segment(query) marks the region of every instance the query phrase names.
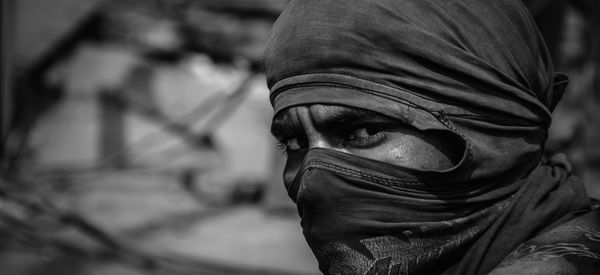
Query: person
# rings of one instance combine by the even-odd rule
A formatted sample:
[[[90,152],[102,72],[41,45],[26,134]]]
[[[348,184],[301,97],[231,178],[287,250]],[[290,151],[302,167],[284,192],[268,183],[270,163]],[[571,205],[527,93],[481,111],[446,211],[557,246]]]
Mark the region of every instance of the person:
[[[571,166],[562,154],[545,161],[542,156],[552,111],[560,99],[568,80],[564,75],[555,73],[545,43],[521,0],[292,0],[275,23],[264,53],[264,63],[274,114],[271,131],[288,153],[283,178],[289,195],[297,205],[304,235],[319,264],[319,270],[328,274],[600,274],[600,210],[595,210],[579,178],[571,174]]]

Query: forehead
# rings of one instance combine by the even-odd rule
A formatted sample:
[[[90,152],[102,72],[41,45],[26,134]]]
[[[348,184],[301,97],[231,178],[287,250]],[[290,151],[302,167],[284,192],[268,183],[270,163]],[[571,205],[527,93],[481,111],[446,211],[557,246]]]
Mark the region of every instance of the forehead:
[[[347,123],[355,120],[383,116],[381,114],[371,111],[353,107],[337,105],[311,104],[309,105],[305,105],[290,107],[278,113],[274,118],[271,127],[271,132],[276,136],[291,134],[296,134],[302,131],[302,127],[298,113],[302,109],[308,113],[312,123],[318,128],[327,128],[327,126],[334,124]]]

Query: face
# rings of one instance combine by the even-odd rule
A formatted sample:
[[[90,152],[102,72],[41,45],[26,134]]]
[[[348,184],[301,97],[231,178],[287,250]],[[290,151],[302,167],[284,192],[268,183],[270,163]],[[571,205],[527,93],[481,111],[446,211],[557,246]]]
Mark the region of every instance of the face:
[[[460,146],[453,146],[452,139],[438,132],[427,132],[419,130],[390,117],[366,110],[335,105],[313,104],[291,107],[281,112],[274,118],[271,131],[288,155],[300,153],[312,148],[323,148],[342,152],[393,164],[398,166],[416,169],[431,170],[438,170],[452,167],[460,156],[458,152],[452,150]]]

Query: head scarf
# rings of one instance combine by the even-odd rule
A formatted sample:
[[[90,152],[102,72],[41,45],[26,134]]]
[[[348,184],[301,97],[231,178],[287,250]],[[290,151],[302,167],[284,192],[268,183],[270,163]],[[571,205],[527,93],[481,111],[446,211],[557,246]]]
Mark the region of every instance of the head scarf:
[[[488,272],[522,242],[544,230],[572,217],[577,211],[589,208],[585,194],[578,180],[570,176],[567,161],[555,161],[550,164],[540,163],[553,108],[560,99],[567,82],[566,77],[554,73],[550,57],[538,30],[524,5],[518,0],[292,0],[275,24],[264,55],[264,60],[271,101],[276,114],[289,107],[306,104],[334,104],[371,110],[397,119],[424,131],[434,130],[451,132],[464,140],[464,157],[457,166],[442,173],[447,180],[445,188],[461,193],[452,199],[439,198],[452,212],[459,207],[471,207],[473,211],[464,215],[471,215],[491,205],[509,201],[509,206],[497,208],[500,212],[478,237],[462,245],[461,252],[455,252],[452,264],[444,266],[444,273],[479,274]],[[287,177],[291,179],[298,173],[302,159],[288,161]],[[321,153],[309,154],[307,158],[318,158]],[[398,208],[398,216],[405,210]]]

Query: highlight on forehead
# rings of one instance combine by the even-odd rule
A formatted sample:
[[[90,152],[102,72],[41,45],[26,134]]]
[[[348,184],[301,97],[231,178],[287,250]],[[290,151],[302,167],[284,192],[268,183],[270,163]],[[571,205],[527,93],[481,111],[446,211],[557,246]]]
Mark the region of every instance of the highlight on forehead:
[[[308,106],[315,126],[324,128],[335,123],[345,123],[362,118],[367,118],[380,116],[384,115],[375,112],[358,108],[338,105],[329,105],[315,104]],[[276,137],[292,135],[302,133],[303,129],[299,122],[295,121],[289,111],[289,108],[278,113],[274,118],[271,127],[272,134]]]

